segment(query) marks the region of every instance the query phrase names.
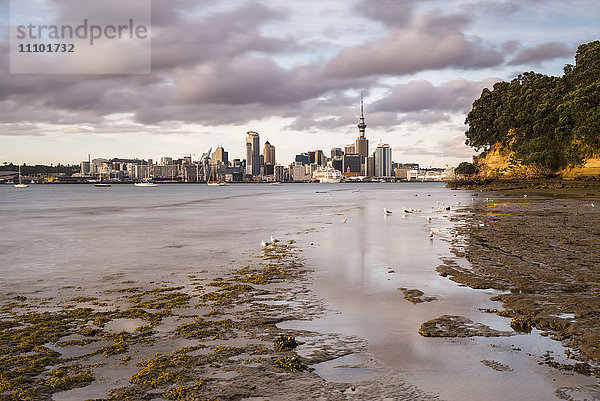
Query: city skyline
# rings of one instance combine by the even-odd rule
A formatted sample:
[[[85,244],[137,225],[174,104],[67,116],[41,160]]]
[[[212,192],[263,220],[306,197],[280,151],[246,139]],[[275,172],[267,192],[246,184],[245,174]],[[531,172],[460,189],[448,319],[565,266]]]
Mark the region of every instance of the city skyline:
[[[491,3],[481,0],[446,2],[441,1],[333,0],[318,3],[290,2],[283,6],[273,0],[256,3],[243,0],[231,0],[209,5],[200,5],[181,0],[152,2],[152,74],[144,76],[107,76],[15,75],[8,72],[8,53],[2,51],[0,67],[0,162],[37,164],[78,163],[90,153],[95,157],[177,158],[189,153],[201,154],[221,143],[231,158],[245,159],[245,151],[238,138],[253,130],[277,148],[277,162],[287,166],[297,153],[312,149],[328,150],[356,142],[357,102],[364,90],[365,113],[368,117],[371,151],[381,142],[389,144],[395,161],[440,167],[470,160],[474,152],[464,145],[464,117],[483,88],[501,80],[511,80],[521,72],[533,70],[550,75],[561,75],[564,64],[572,63],[576,45],[595,39],[600,3],[588,0],[565,3],[557,0],[538,0],[524,4],[510,0]],[[0,1],[2,23],[8,26],[8,1]],[[7,49],[9,39],[1,33],[0,48]]]

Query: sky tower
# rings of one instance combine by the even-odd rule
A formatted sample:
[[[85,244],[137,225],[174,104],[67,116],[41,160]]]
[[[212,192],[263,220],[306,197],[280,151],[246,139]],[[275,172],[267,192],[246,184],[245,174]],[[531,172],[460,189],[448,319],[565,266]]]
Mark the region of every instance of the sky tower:
[[[361,170],[361,174],[364,175],[366,174],[366,166],[368,154],[368,140],[365,136],[366,125],[364,115],[363,94],[361,91],[360,108],[361,113],[358,126],[359,130],[359,137],[356,139],[355,148],[356,153],[360,155]]]

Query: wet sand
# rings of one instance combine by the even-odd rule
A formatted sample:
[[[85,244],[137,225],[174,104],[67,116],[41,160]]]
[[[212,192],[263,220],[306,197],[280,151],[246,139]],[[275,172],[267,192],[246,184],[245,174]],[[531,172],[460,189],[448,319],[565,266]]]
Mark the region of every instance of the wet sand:
[[[146,282],[123,279],[122,273],[107,276],[93,289],[82,283],[51,290],[56,296],[40,291],[2,294],[2,309],[0,313],[0,400],[131,400],[154,399],[183,400],[233,400],[244,399],[295,400],[318,399],[336,400],[399,397],[403,399],[428,401],[436,398],[394,377],[382,375],[376,362],[362,359],[355,353],[365,351],[365,341],[354,336],[277,328],[276,324],[287,320],[311,320],[326,311],[325,303],[309,290],[310,272],[305,269],[296,246],[289,241],[264,248],[248,265],[235,267],[223,277],[201,271],[168,280]],[[359,389],[352,382],[361,382]],[[303,352],[295,352],[299,345]]]

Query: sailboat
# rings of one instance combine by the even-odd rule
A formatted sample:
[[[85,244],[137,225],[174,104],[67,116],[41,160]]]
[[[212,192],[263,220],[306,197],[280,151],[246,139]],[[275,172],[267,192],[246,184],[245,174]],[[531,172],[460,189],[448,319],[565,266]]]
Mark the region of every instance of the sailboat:
[[[207,185],[212,186],[228,186],[229,184],[223,181],[220,181],[214,180],[214,177],[211,181],[211,177],[213,177],[213,168],[211,165],[209,178],[207,182]]]
[[[97,182],[93,184],[95,185],[93,186],[100,187],[109,187],[112,185],[107,181],[109,180],[104,181],[102,178],[102,174],[99,169],[99,178]]]
[[[133,186],[142,187],[155,187],[159,186],[159,184],[151,180],[150,175],[150,166],[148,165],[147,173],[147,177],[143,179],[139,182],[135,182]]]
[[[22,183],[21,168],[21,166],[19,166],[19,183],[14,185],[15,188],[26,188],[30,186],[27,184]]]

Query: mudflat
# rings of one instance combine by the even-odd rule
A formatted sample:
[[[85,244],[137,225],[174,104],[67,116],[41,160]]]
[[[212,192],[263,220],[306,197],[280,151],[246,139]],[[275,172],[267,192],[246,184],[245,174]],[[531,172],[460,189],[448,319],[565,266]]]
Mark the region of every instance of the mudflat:
[[[518,186],[504,187],[501,192],[474,192],[474,203],[454,218],[459,220],[453,242],[453,253],[468,260],[471,268],[462,267],[450,260],[437,267],[438,272],[456,282],[477,289],[491,288],[503,292],[491,299],[502,301],[504,310],[493,309],[484,311],[512,318],[511,326],[518,331],[530,331],[535,328],[551,338],[562,341],[567,348],[566,353],[573,363],[558,363],[548,356],[545,362],[554,367],[600,377],[600,256],[600,192],[595,188],[566,185],[558,188],[554,185],[528,190]]]

